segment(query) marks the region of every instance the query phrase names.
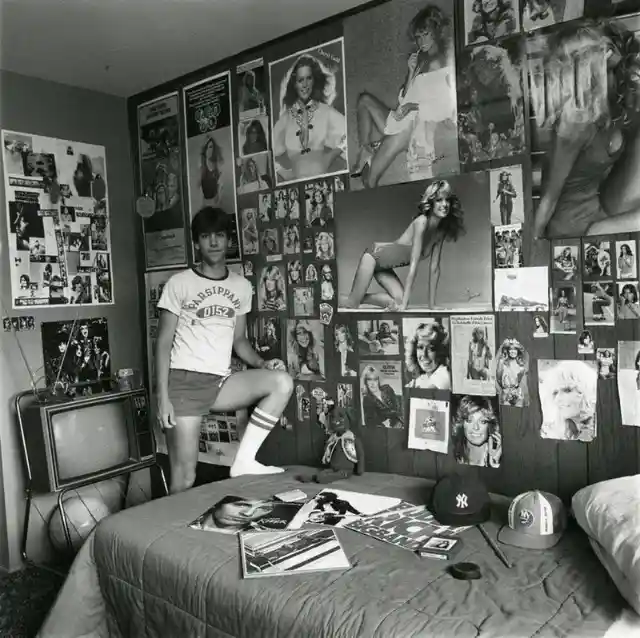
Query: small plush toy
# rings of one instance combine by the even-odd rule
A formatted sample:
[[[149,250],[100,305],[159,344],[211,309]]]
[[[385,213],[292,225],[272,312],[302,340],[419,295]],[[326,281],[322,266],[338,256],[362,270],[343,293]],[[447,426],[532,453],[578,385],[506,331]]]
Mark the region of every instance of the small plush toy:
[[[353,432],[354,416],[352,411],[347,408],[332,408],[326,416],[324,427],[328,436],[322,460],[323,470],[309,477],[297,477],[304,482],[329,483],[342,479],[348,478],[355,473],[359,475],[364,474],[364,450],[360,440]]]

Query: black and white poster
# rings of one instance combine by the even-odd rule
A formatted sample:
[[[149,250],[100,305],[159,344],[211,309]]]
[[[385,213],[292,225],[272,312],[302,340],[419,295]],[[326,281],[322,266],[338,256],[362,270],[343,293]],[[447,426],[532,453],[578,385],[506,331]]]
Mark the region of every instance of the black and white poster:
[[[498,352],[496,371],[496,386],[500,405],[516,407],[529,407],[529,355],[520,341],[514,338],[507,338],[502,343]]]
[[[521,0],[523,8],[522,22],[522,26],[525,31],[531,31],[539,29],[583,17],[585,0]],[[613,0],[613,4],[620,4],[619,0]],[[603,4],[602,0],[595,0],[601,5]]]
[[[464,0],[464,44],[469,45],[491,41],[518,33],[520,29],[520,0]]]
[[[617,275],[618,279],[637,279],[637,269],[638,249],[636,240],[625,240],[615,242],[617,258]]]
[[[613,347],[596,348],[596,361],[598,368],[598,373],[599,379],[606,380],[611,380],[616,378],[616,368],[617,356],[616,349]]]
[[[234,134],[231,115],[230,72],[224,72],[183,88],[183,94],[186,129],[186,151],[190,220],[202,207],[209,206],[221,208],[231,217],[233,230],[227,252],[227,260],[232,261],[240,261],[239,234],[235,194],[236,184],[235,171]]]
[[[391,356],[398,355],[400,346],[399,326],[393,319],[377,320],[379,319],[357,320],[358,344],[358,350],[361,356]]]
[[[552,334],[572,334],[576,333],[577,327],[577,311],[578,305],[577,294],[575,285],[561,285],[550,288],[550,325]]]
[[[286,345],[283,341],[281,319],[278,317],[269,317],[259,316],[254,318],[249,327],[249,334],[254,350],[266,361],[272,361],[276,360],[284,362],[286,358]]]
[[[142,220],[143,228],[146,265],[147,270],[164,268],[174,266],[187,266],[187,237],[185,207],[182,189],[182,145],[180,137],[179,108],[179,97],[177,92],[142,104],[138,108],[138,123],[140,178],[140,193],[153,199],[155,207],[152,215]]]
[[[495,315],[452,315],[450,318],[451,336],[452,387],[455,394],[467,394],[491,396],[496,395],[496,362]]]
[[[428,450],[443,454],[447,454],[449,443],[449,401],[411,397],[409,405],[409,415],[408,442],[407,446],[409,449]]]
[[[514,311],[525,312],[541,312],[549,310],[549,304],[547,299],[548,281],[548,267],[539,267],[511,268],[496,269],[494,273],[495,297],[496,312],[510,312]]]
[[[284,268],[284,264],[273,264],[264,266],[259,274],[257,297],[258,301],[258,310],[263,311],[285,311],[287,308],[287,301],[285,277]]]
[[[404,317],[402,323],[404,342],[405,386],[409,388],[451,390],[450,347],[450,336],[449,317]]]
[[[238,105],[238,114],[241,121],[251,120],[250,119],[267,115],[267,75],[265,66],[262,58],[258,58],[238,66],[237,65],[236,72],[238,83],[238,93],[237,97]]]
[[[272,146],[276,187],[287,183],[344,173],[347,169],[347,122],[345,114],[345,101],[344,38],[339,38],[269,63],[271,102]]]
[[[404,428],[404,417],[403,413],[401,365],[400,361],[378,359],[376,360],[360,360],[360,389],[363,427],[383,427],[393,429]]]
[[[453,3],[448,0],[406,0],[400,2],[385,3],[344,19],[346,54],[349,137],[349,160],[352,190],[449,175],[459,173],[454,36]]]
[[[356,345],[351,327],[344,323],[336,323],[334,327],[334,347],[339,359],[339,377],[350,377],[357,376],[358,372],[358,357],[356,351]]]
[[[287,319],[287,361],[289,373],[296,379],[309,381],[316,380],[323,380],[325,376],[325,353],[324,326],[318,319]]]
[[[522,169],[522,165],[513,165],[489,170],[490,180],[491,214],[491,221],[494,226],[502,226],[514,224],[521,224],[525,222],[524,203],[525,202]]]

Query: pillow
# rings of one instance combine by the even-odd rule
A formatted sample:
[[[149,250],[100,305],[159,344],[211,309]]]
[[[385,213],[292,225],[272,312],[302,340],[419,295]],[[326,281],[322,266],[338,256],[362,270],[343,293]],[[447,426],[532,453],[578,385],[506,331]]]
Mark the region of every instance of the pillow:
[[[591,539],[595,540],[607,557],[606,561],[597,553],[624,597],[640,615],[640,475],[636,475],[604,481],[581,489],[573,496],[572,503],[573,515],[580,526]]]

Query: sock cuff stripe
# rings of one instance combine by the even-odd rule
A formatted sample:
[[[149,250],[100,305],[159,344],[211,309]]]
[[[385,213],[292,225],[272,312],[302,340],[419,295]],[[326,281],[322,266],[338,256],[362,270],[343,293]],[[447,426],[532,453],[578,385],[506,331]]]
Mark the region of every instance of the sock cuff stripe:
[[[256,407],[253,412],[253,414],[258,416],[263,419],[263,420],[274,424],[275,425],[278,421],[278,417],[275,417],[267,413],[260,409],[261,408]]]
[[[274,428],[274,424],[266,423],[258,418],[256,418],[254,414],[249,421],[249,425],[253,424],[254,425],[262,429],[270,431]]]

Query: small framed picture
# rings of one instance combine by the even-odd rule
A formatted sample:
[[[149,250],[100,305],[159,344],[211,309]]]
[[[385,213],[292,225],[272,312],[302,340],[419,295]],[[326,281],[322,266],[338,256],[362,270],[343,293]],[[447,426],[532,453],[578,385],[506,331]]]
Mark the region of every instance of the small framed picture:
[[[431,536],[421,547],[421,549],[431,549],[443,551],[449,551],[454,548],[457,543],[459,539],[455,539],[446,537],[438,536]]]

